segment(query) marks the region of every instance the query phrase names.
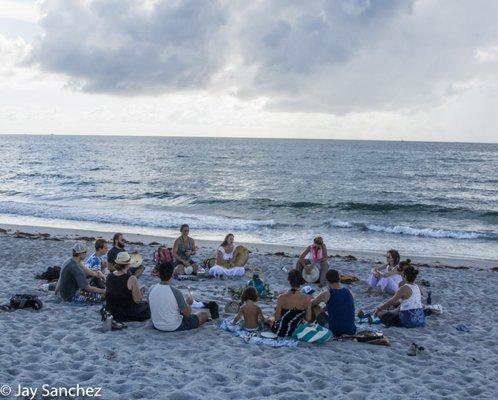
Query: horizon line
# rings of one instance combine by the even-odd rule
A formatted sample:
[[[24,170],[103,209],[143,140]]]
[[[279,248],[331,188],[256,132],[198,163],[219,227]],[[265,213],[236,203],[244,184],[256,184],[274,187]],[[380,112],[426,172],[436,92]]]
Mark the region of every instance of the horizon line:
[[[83,134],[79,133],[22,133],[10,133],[0,132],[0,136],[58,136],[69,137],[73,136],[86,137],[133,137],[154,138],[158,137],[171,138],[222,139],[253,139],[257,140],[264,139],[270,140],[274,139],[281,140],[322,140],[345,141],[381,142],[395,142],[418,143],[441,143],[478,144],[498,144],[498,141],[480,142],[464,141],[454,140],[456,141],[438,140],[422,140],[390,139],[371,139],[353,138],[349,139],[333,138],[309,137],[310,138],[296,137],[261,136],[220,136],[198,135],[178,135],[156,134],[149,134],[145,135],[141,134],[118,134],[108,133],[104,134],[94,133],[87,133]]]

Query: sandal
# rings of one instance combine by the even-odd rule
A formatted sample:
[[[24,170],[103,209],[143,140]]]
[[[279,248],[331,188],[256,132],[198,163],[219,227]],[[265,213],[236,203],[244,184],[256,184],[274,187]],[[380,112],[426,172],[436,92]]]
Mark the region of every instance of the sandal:
[[[119,330],[123,330],[121,329],[127,328],[127,326],[126,324],[114,321],[112,323],[112,331]]]

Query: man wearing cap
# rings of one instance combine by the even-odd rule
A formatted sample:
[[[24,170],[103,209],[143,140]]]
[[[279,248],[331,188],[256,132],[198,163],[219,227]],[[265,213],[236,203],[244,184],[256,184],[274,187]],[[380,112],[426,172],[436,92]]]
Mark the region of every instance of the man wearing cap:
[[[77,242],[72,249],[72,257],[66,261],[62,267],[60,276],[55,291],[56,295],[59,295],[64,301],[73,302],[100,302],[106,289],[102,289],[88,285],[87,276],[104,277],[101,271],[93,271],[85,267],[83,264],[87,251],[86,246]]]

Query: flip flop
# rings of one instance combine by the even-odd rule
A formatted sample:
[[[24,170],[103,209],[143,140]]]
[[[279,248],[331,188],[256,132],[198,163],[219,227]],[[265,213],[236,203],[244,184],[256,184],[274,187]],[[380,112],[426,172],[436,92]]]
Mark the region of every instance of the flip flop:
[[[126,324],[114,321],[113,320],[111,330],[113,331],[117,330],[121,330],[125,328],[127,328],[127,326]]]

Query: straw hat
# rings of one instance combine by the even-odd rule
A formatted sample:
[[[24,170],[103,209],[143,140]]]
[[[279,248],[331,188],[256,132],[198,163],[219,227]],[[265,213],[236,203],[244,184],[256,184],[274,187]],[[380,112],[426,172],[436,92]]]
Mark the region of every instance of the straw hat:
[[[143,259],[141,255],[137,253],[132,253],[130,256],[130,267],[133,268],[137,268],[141,266],[143,262]]]
[[[238,313],[240,309],[240,305],[238,301],[233,300],[229,300],[225,305],[225,313],[230,314],[236,314]]]
[[[302,271],[302,276],[305,281],[309,283],[314,283],[317,281],[318,281],[320,273],[317,267],[315,266],[313,266],[311,272],[308,273],[304,267]]]
[[[193,272],[193,268],[192,266],[188,266],[184,268],[184,273],[187,275],[191,275]]]

